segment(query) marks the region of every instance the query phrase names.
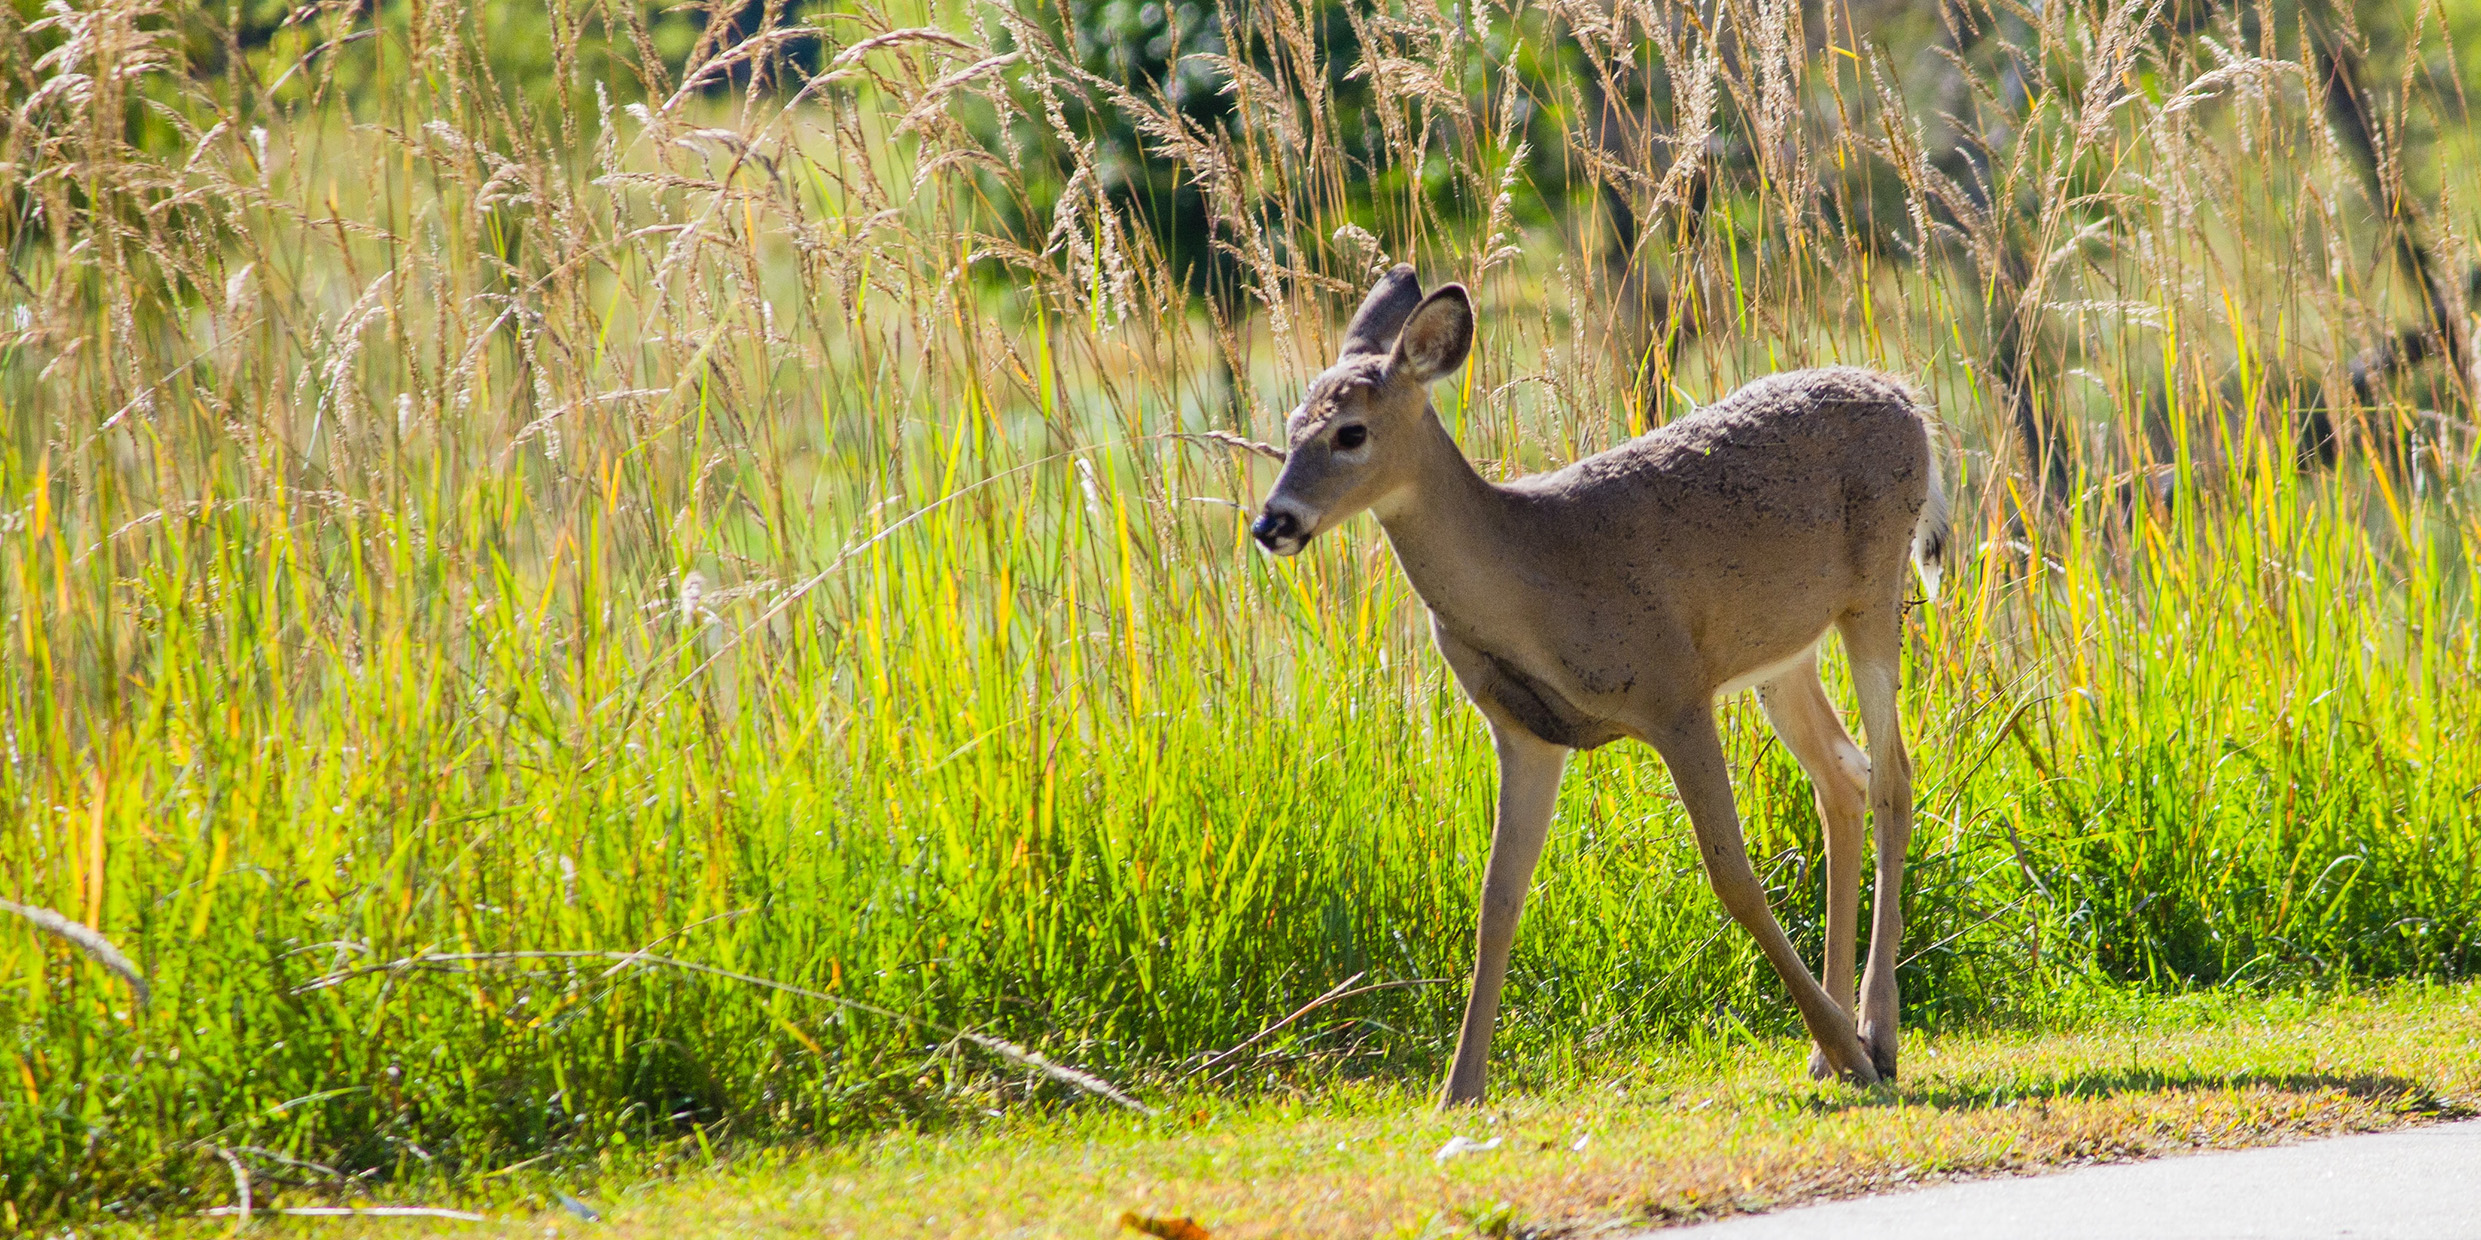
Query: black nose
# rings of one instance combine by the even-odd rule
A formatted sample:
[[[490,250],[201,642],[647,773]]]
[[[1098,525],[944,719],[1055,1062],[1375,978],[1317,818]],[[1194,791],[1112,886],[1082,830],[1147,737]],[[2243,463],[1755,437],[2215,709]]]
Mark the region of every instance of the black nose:
[[[1263,513],[1251,527],[1251,534],[1262,545],[1273,548],[1278,542],[1292,538],[1297,532],[1299,527],[1297,520],[1289,513],[1281,513],[1270,510]]]

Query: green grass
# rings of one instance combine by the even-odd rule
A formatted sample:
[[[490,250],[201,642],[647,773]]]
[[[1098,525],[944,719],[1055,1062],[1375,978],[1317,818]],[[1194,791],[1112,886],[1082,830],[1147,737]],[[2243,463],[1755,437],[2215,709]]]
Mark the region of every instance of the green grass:
[[[1024,189],[942,124],[896,134],[921,93],[977,59],[915,39],[790,111],[779,94],[605,110],[581,75],[547,98],[492,87],[489,31],[433,14],[263,89],[167,67],[56,95],[0,135],[11,283],[0,308],[0,896],[98,927],[152,980],[151,1006],[59,938],[0,921],[0,1204],[27,1226],[182,1214],[232,1200],[227,1152],[271,1175],[290,1157],[429,1192],[518,1164],[583,1169],[660,1150],[939,1132],[987,1113],[1098,1106],[951,1031],[1012,1040],[1153,1099],[1277,1097],[1300,1081],[1398,1103],[1435,1077],[1459,1006],[1491,789],[1488,749],[1369,522],[1287,563],[1256,555],[1240,527],[1270,471],[1193,432],[1270,434],[1363,278],[1345,222],[1481,291],[1480,347],[1440,410],[1492,470],[1534,469],[1612,443],[1638,422],[1590,215],[1527,180],[1495,92],[1437,135],[1440,195],[1351,197],[1344,163],[1300,168],[1266,114],[1215,148],[1239,185],[1294,214],[1229,219],[1296,248],[1253,277],[1275,308],[1221,330],[1177,296],[1143,229],[1094,209],[1041,253],[980,232],[988,195]],[[2217,405],[2227,373],[2260,394],[2281,374],[2336,373],[2367,325],[2401,319],[2403,289],[2325,279],[2327,244],[2367,270],[2385,239],[2356,215],[2296,228],[2350,185],[2307,102],[2278,90],[2190,109],[2161,89],[2095,115],[2122,154],[2078,136],[2072,90],[2027,128],[2013,190],[2104,185],[2116,214],[2056,194],[2031,223],[2106,236],[2061,261],[2044,336],[2078,493],[2012,529],[2028,480],[1982,362],[1985,284],[1952,253],[1913,263],[1885,233],[1839,232],[1750,167],[1720,167],[1710,228],[1677,261],[1705,302],[1664,409],[1797,362],[1866,361],[1917,375],[1936,395],[1959,467],[1959,563],[1914,628],[1906,697],[1923,811],[1907,896],[1907,1019],[1928,1030],[2070,1022],[2124,988],[2347,986],[2375,978],[2468,976],[2481,961],[2473,571],[2477,521],[2462,431],[2425,438],[2416,468],[2295,474],[2282,409]],[[1620,744],[1576,764],[1514,961],[1501,1037],[1510,1084],[1549,1096],[1587,1067],[1782,1036],[1794,1027],[1770,975],[1712,902],[1655,756]],[[1752,848],[1796,941],[1818,950],[1817,831],[1805,784],[1745,701],[1724,712]],[[1853,122],[1803,139],[1811,165],[1881,168],[1880,183],[1823,187],[1850,223],[1862,192],[1922,200],[1905,116],[1880,112],[1858,62],[1827,56],[1804,91]],[[58,46],[124,57],[215,15],[115,9],[0,47],[18,95],[68,81]],[[1188,1070],[1350,977],[1399,984],[1326,1008],[1207,1082]],[[1472,51],[1480,84],[1510,90],[1529,8]],[[2126,503],[2113,479],[2166,460],[2194,481],[2167,504]],[[2171,37],[2132,52],[2161,83],[2201,74],[2211,49]],[[922,22],[971,29],[944,7],[837,26],[837,46]],[[518,953],[643,951],[781,985],[616,961]],[[2088,31],[2081,17],[2041,38],[2063,65]],[[2168,448],[2145,432],[2150,384],[2165,392]],[[1419,120],[1439,93],[1376,104]],[[2418,418],[2400,391],[2373,418]]]
[[[370,1236],[487,1231],[681,1237],[773,1235],[1110,1237],[1123,1214],[1195,1220],[1217,1238],[1589,1235],[1607,1224],[1664,1225],[1950,1179],[2258,1145],[2472,1116],[2481,1106],[2481,993],[2466,987],[2407,987],[2345,998],[2204,996],[2133,1002],[2070,1032],[1957,1031],[1910,1038],[1904,1080],[1877,1090],[1807,1082],[1804,1043],[1787,1039],[1631,1055],[1563,1067],[1534,1091],[1502,1097],[1485,1109],[1441,1115],[1419,1089],[1325,1080],[1243,1102],[1213,1092],[1172,1097],[1156,1121],[1101,1110],[1030,1116],[729,1156],[683,1140],[661,1155],[548,1173],[525,1167],[443,1198],[491,1220],[488,1227],[393,1218],[356,1225],[291,1219],[275,1230]],[[334,1196],[262,1183],[264,1206]],[[1499,1146],[1441,1161],[1436,1153],[1457,1135]],[[590,1229],[558,1203],[562,1193],[603,1217]],[[171,1233],[209,1234],[221,1221]]]

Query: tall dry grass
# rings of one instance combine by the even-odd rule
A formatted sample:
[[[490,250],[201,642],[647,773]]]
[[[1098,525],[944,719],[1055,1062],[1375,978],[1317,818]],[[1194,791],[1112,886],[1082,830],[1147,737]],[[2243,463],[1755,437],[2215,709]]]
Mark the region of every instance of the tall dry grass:
[[[2476,964],[2471,486],[2468,379],[2372,353],[2397,337],[2450,344],[2398,243],[2408,232],[2439,273],[2470,267],[2471,132],[2442,22],[2256,7],[2212,16],[2129,3],[1947,10],[1544,3],[1366,8],[1275,0],[1194,11],[1222,115],[1099,73],[1050,17],[941,3],[662,27],[631,6],[315,8],[247,40],[214,8],[60,4],[0,29],[0,243],[0,519],[2,895],[99,931],[145,971],[151,1004],[55,934],[0,929],[12,1083],[0,1088],[0,1196],[15,1221],[191,1208],[229,1195],[226,1155],[304,1193],[685,1141],[851,1132],[1075,1093],[986,1045],[1001,1038],[1148,1095],[1349,976],[1414,984],[1461,975],[1486,828],[1490,765],[1373,530],[1275,564],[1241,534],[1271,466],[1227,441],[1269,435],[1370,272],[1398,257],[1475,286],[1485,310],[1475,361],[1438,399],[1469,453],[1501,474],[1566,462],[1780,367],[1843,360],[1902,370],[1934,392],[1960,476],[1963,565],[1916,630],[1908,701],[1922,788],[1905,993],[1921,1020],[2046,1019],[2095,989],[2467,974]],[[1513,973],[1503,1058],[1520,1082],[1667,1037],[1728,1048],[1791,1025],[1755,957],[1710,902],[1653,755],[1625,745],[1591,755],[1570,783]],[[1370,991],[1188,1081],[1221,1089],[1435,1069],[1460,994],[1452,982]],[[1816,824],[1795,767],[1741,706],[1728,713],[1753,844],[1787,921],[1814,951]],[[1215,248],[1204,296],[1160,202],[1132,191],[1131,161],[1194,188]],[[2307,24],[2366,67],[2369,159],[2341,136]],[[2335,472],[2295,467],[2313,414],[2343,443]],[[828,1001],[611,952],[651,954],[832,996]]]

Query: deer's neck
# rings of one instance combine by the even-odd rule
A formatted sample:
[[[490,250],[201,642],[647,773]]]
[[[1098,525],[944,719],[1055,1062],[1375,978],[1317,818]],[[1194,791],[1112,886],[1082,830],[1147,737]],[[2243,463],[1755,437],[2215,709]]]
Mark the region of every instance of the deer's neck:
[[[1434,412],[1423,421],[1416,478],[1377,514],[1404,572],[1426,605],[1454,624],[1465,612],[1506,600],[1520,559],[1510,541],[1509,496],[1473,469]]]

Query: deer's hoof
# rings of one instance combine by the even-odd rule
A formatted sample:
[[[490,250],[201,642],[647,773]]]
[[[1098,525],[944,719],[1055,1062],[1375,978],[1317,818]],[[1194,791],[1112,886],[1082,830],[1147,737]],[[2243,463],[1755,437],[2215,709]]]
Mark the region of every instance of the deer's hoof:
[[[1898,1031],[1893,1024],[1883,1026],[1865,1025],[1861,1034],[1861,1040],[1879,1079],[1891,1082],[1898,1078]]]
[[[1809,1075],[1812,1080],[1824,1081],[1834,1075],[1834,1069],[1822,1047],[1813,1046],[1809,1061]]]

